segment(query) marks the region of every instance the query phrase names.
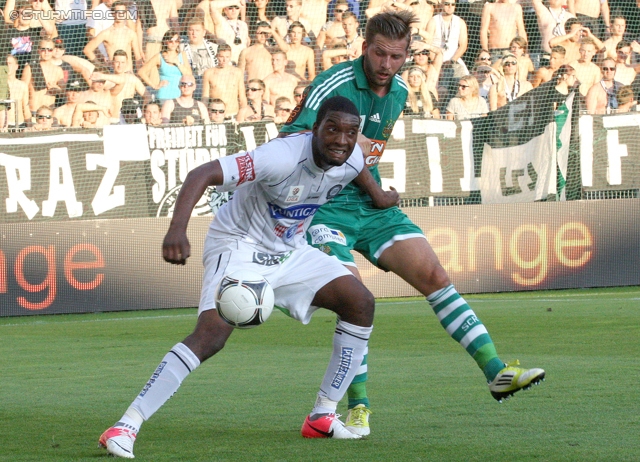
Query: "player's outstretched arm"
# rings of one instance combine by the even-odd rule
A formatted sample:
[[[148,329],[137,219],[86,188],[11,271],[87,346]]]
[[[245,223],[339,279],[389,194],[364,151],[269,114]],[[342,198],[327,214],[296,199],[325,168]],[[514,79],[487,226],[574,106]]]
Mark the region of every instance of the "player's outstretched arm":
[[[397,191],[392,186],[390,191],[384,191],[370,173],[368,168],[365,167],[353,181],[356,184],[371,197],[375,208],[384,209],[398,205],[400,201],[400,197]]]
[[[184,265],[190,254],[190,245],[186,233],[187,226],[193,209],[204,193],[208,186],[221,185],[223,181],[223,171],[218,161],[216,160],[200,166],[189,172],[181,188],[178,196],[169,228],[163,242],[163,257],[168,263]]]

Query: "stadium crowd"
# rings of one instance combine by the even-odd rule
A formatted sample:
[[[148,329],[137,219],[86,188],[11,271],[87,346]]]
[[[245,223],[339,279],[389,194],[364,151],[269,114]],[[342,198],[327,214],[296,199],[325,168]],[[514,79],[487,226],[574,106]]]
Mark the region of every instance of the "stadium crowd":
[[[303,97],[304,90],[317,74],[340,62],[357,59],[362,54],[362,32],[368,18],[385,10],[412,10],[420,19],[412,29],[411,52],[401,74],[410,92],[403,115],[460,119],[478,117],[503,106],[545,82],[553,82],[562,95],[576,88],[587,113],[601,114],[634,110],[640,89],[640,0],[495,0],[490,2],[439,0],[126,0],[1,0],[0,9],[5,22],[0,29],[0,52],[5,57],[0,66],[0,130],[41,131],[64,127],[99,128],[109,124],[145,123],[150,125],[240,122],[268,120],[283,124]]]

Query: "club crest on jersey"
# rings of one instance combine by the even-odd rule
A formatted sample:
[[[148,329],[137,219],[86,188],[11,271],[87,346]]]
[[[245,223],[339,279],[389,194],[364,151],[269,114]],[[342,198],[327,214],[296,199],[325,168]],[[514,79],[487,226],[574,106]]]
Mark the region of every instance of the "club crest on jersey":
[[[377,140],[371,139],[371,149],[369,155],[365,159],[365,163],[369,168],[378,164],[386,146],[386,141],[381,140]]]
[[[334,185],[327,193],[326,197],[328,201],[329,200],[338,195],[342,189],[342,185]]]
[[[286,203],[292,203],[299,202],[300,199],[303,191],[304,191],[304,185],[299,185],[295,186],[292,186],[289,188],[289,192],[285,200]]]
[[[331,229],[324,225],[316,225],[308,228],[308,233],[311,238],[311,245],[320,245],[328,243],[334,243],[347,246],[346,236],[339,230]]]
[[[236,162],[238,167],[239,177],[236,186],[238,186],[248,181],[253,181],[255,178],[255,171],[253,161],[248,152],[244,155],[236,157]]]
[[[291,252],[282,253],[276,254],[270,254],[262,252],[254,252],[252,261],[255,263],[266,266],[272,266],[280,264],[286,260],[290,256]]]
[[[382,132],[382,137],[383,135],[384,139],[388,139],[390,137],[394,127],[395,123],[393,120],[388,120]]]
[[[268,203],[269,211],[271,217],[277,220],[284,219],[290,219],[303,220],[311,216],[313,216],[320,206],[319,204],[302,204],[285,208],[281,207],[276,204]]]

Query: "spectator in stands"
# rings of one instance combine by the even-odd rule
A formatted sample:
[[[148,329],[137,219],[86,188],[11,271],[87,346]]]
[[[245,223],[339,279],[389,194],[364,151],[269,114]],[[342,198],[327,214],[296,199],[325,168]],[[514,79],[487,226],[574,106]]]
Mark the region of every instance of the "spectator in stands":
[[[553,75],[565,61],[566,51],[563,46],[554,46],[551,51],[549,62],[548,66],[539,68],[536,72],[531,82],[534,88],[552,79]]]
[[[137,27],[140,33],[144,48],[144,56],[151,57],[161,52],[164,34],[170,29],[179,30],[178,13],[178,8],[183,4],[182,0],[136,0],[137,10]]]
[[[322,70],[326,70],[336,64],[347,61],[349,58],[349,51],[346,46],[345,37],[341,37],[334,39],[322,52],[321,56],[322,62]]]
[[[104,116],[108,118],[117,117],[117,114],[112,113],[112,109],[114,105],[113,97],[110,91],[106,86],[106,80],[102,72],[97,72],[93,74],[92,73],[90,86],[88,90],[82,92],[78,97],[78,103],[92,102],[94,104],[106,109],[102,112]]]
[[[498,0],[494,3],[485,3],[483,8],[481,20],[480,39],[481,48],[488,50],[492,55],[494,61],[500,58],[504,51],[508,51],[509,45],[512,39],[517,36],[527,39],[527,35],[525,31],[522,8],[519,4],[510,2],[510,0]]]
[[[622,86],[618,91],[617,95],[618,107],[615,113],[623,113],[630,112],[632,108],[638,104],[634,96],[633,90],[631,86]]]
[[[221,124],[225,122],[226,114],[226,106],[223,100],[216,98],[209,100],[208,107],[209,116],[211,122],[217,124]]]
[[[471,76],[465,76],[460,79],[458,87],[458,95],[450,100],[446,110],[447,114],[447,119],[452,120],[463,120],[487,115],[489,110],[486,101],[479,96],[479,86],[475,77]]]
[[[575,71],[569,64],[563,64],[553,75],[552,80],[555,84],[555,92],[550,93],[547,101],[544,101],[544,104],[552,104],[556,108],[563,104],[570,93],[577,90],[579,83],[576,77]]]
[[[299,82],[299,79],[295,76],[286,72],[285,68],[287,61],[287,55],[282,51],[275,51],[272,55],[272,64],[274,71],[263,80],[266,87],[267,94],[266,98],[269,103],[275,103],[275,100],[280,96],[285,96],[291,100],[293,97],[293,91]]]
[[[52,38],[58,36],[58,33],[52,13],[52,9],[47,0],[39,1],[35,0],[31,2],[24,0],[7,0],[4,9],[4,21],[23,31],[26,26],[30,30],[31,36],[31,40],[34,42],[41,38]]]
[[[273,71],[271,60],[271,50],[267,43],[269,38],[271,38],[271,28],[268,22],[258,22],[254,40],[251,46],[244,49],[240,54],[238,66],[245,76],[247,80],[254,79],[263,79]]]
[[[123,100],[133,98],[136,94],[143,98],[146,93],[146,88],[140,79],[133,74],[125,71],[130,67],[127,55],[124,50],[117,50],[113,56],[113,65],[114,73],[110,74],[105,74],[98,72],[94,72],[94,78],[99,79],[104,79],[114,85],[109,88],[110,93],[113,98],[111,112],[113,119],[120,119],[120,111]],[[112,123],[118,123],[117,120],[112,120]]]
[[[487,104],[489,104],[489,94],[492,86],[493,86],[502,78],[502,74],[494,68],[488,65],[478,64],[473,71],[473,75],[477,80],[479,84],[479,96],[486,100]]]
[[[441,49],[442,55],[442,71],[439,84],[447,87],[450,93],[454,88],[459,78],[470,73],[462,59],[468,45],[467,27],[465,22],[458,16],[454,14],[455,8],[455,0],[445,0],[441,3],[442,11],[431,18],[426,27],[426,42],[431,44]]]
[[[336,1],[333,11],[333,19],[326,22],[321,29],[317,36],[316,45],[318,49],[323,50],[326,44],[332,44],[333,40],[340,37],[344,37],[345,33],[342,23],[342,18],[344,13],[349,12],[349,6],[347,0],[336,0]]]
[[[112,6],[115,0],[103,0],[102,2],[91,10],[91,13],[87,19],[86,27],[88,40],[92,39],[105,30],[112,26],[114,22],[112,11]],[[109,57],[106,49],[104,43],[99,45],[98,50],[103,56],[99,59],[103,62],[107,62]]]
[[[245,21],[247,22],[249,29],[249,36],[253,37],[257,35],[258,27],[265,27],[259,24],[265,22],[269,24],[269,26],[274,17],[268,7],[270,1],[266,0],[253,0],[255,1],[246,2],[245,6],[246,8],[246,12]],[[255,42],[252,38],[252,43],[256,43]]]
[[[47,106],[42,106],[37,109],[35,117],[35,123],[26,131],[47,131],[52,129],[54,121],[53,112],[51,108]]]
[[[73,67],[65,60],[63,59],[66,51],[66,47],[62,38],[58,37],[53,39],[54,48],[52,56],[52,63],[60,67],[63,73],[64,87],[66,85],[70,78],[75,78]],[[63,104],[64,95],[61,91],[56,97],[55,108]]]
[[[605,58],[601,64],[602,78],[603,79],[591,86],[586,96],[586,105],[587,111],[591,114],[603,114],[608,113],[618,108],[617,93],[624,85],[616,79],[617,71],[616,62],[610,58]]]
[[[497,84],[491,87],[489,95],[489,103],[490,110],[495,110],[506,105],[509,102],[513,101],[520,96],[532,89],[532,85],[527,81],[522,81],[518,75],[518,63],[515,55],[508,53],[501,59],[502,67],[502,77],[498,80]]]
[[[84,47],[84,53],[91,62],[110,64],[113,59],[115,51],[120,50],[125,50],[130,64],[134,55],[138,63],[137,67],[140,68],[145,60],[138,38],[135,32],[127,26],[129,12],[125,3],[121,1],[115,1],[112,6],[112,11],[114,19],[113,25],[96,36]],[[96,56],[95,52],[100,44],[104,44],[108,57],[107,61],[101,60],[102,54]],[[128,70],[132,70],[134,66],[130,66]]]
[[[431,0],[408,0],[404,3],[408,5],[412,12],[419,18],[419,22],[412,24],[412,35],[419,35],[426,38],[427,29],[427,25],[434,15],[437,2],[442,7],[442,2],[438,0],[435,3]]]
[[[266,87],[264,82],[256,79],[248,81],[247,90],[247,106],[241,108],[236,118],[238,123],[249,121],[249,122],[258,121],[266,119],[270,120],[275,117],[274,106],[270,105],[268,101],[264,97]]]
[[[474,62],[475,66],[484,65],[490,66],[492,63],[491,55],[489,51],[484,49],[481,49],[478,53],[478,54]]]
[[[630,85],[636,77],[636,71],[631,64],[631,54],[632,48],[630,43],[622,39],[616,46],[616,80],[625,85]]]
[[[522,81],[528,81],[530,73],[532,74],[535,71],[533,63],[528,54],[528,42],[524,39],[520,37],[516,37],[510,41],[510,53],[514,55],[517,61],[517,71],[518,79]]]
[[[201,102],[196,100],[193,96],[196,88],[196,82],[194,76],[190,75],[183,75],[179,83],[181,94],[178,98],[172,100],[168,100],[163,104],[161,112],[163,123],[180,124],[191,125],[205,123],[210,123],[206,106]]]
[[[437,108],[440,101],[446,100],[448,93],[447,87],[438,87],[439,79],[442,63],[442,52],[441,48],[433,46],[421,41],[412,41],[411,47],[412,49],[412,60],[407,62],[408,67],[416,66],[424,72],[426,77],[426,84],[432,98],[433,103]],[[402,72],[402,78],[408,82],[408,70]]]
[[[604,37],[604,30],[610,31],[609,8],[607,0],[574,0],[568,3],[570,13],[574,14],[580,22],[594,34],[598,37]],[[601,23],[600,16],[602,16],[602,21]]]
[[[306,35],[306,31],[301,22],[294,22],[289,26],[288,38],[288,42],[281,37],[276,29],[272,28],[273,37],[276,41],[280,49],[286,54],[287,60],[294,64],[294,75],[300,80],[307,80],[311,81],[315,76],[315,55],[313,49],[303,43],[303,39]]]
[[[109,108],[97,104],[92,101],[89,101],[77,104],[73,116],[71,127],[92,128],[96,129],[109,125],[109,117],[108,119]]]
[[[280,97],[276,99],[275,108],[275,113],[274,122],[277,124],[281,124],[286,122],[290,116],[293,109],[295,107],[288,98],[284,97]]]
[[[300,103],[304,94],[305,88],[306,90],[307,85],[303,84],[299,84],[301,85],[296,86],[294,90],[294,101],[296,106]]]
[[[415,66],[407,69],[407,78],[406,82],[408,87],[408,95],[403,115],[407,116],[412,115],[428,118],[435,117],[439,117],[439,110],[434,106],[432,97],[427,85],[427,76],[421,68]]]
[[[1,31],[2,49],[9,47],[10,53],[17,58],[19,67],[17,73],[17,78],[21,78],[24,67],[32,58],[32,53],[37,53],[37,45],[40,37],[47,38],[43,36],[45,32],[43,28],[31,27],[31,19],[33,14],[33,10],[29,3],[20,1],[16,6],[17,9],[14,15],[5,15],[5,20],[11,24],[11,18],[15,17],[13,24],[8,26]]]
[[[570,63],[569,64],[575,69],[577,78],[580,82],[580,93],[585,97],[592,85],[601,80],[602,76],[600,69],[592,60],[596,53],[595,43],[588,37],[582,39],[579,51],[581,55],[579,59]]]
[[[239,18],[241,5],[240,0],[211,0],[211,12],[215,28],[215,33],[217,38],[222,40],[231,47],[231,62],[235,65],[238,61],[240,52],[250,44],[248,25]]]
[[[285,0],[286,10],[286,16],[277,16],[271,21],[272,33],[277,32],[280,37],[284,38],[286,42],[290,42],[289,30],[291,25],[296,22],[301,23],[306,31],[311,30],[311,25],[306,19],[301,17],[302,4],[302,0]]]
[[[625,34],[629,41],[640,40],[640,0],[633,1],[625,0],[620,1],[621,5],[617,7],[613,10],[615,15],[623,15],[626,21],[626,32]]]
[[[143,114],[143,118],[141,122],[151,126],[159,126],[162,124],[161,113],[161,107],[157,102],[153,101],[148,103],[144,107]]]
[[[27,83],[20,80],[16,76],[18,69],[18,61],[16,57],[12,55],[8,55],[6,59],[8,73],[7,78],[9,90],[9,99],[13,101],[10,105],[6,114],[7,120],[7,126],[10,128],[26,128],[26,122],[31,120],[32,115],[29,105],[29,89]]]
[[[29,85],[29,94],[30,108],[34,112],[42,106],[46,106],[53,107],[57,94],[64,91],[64,75],[62,69],[52,62],[54,45],[52,40],[48,39],[44,39],[39,42],[38,54],[39,52],[39,59],[35,59],[26,65],[22,74],[21,80]]]
[[[53,114],[59,125],[65,127],[71,127],[73,115],[80,96],[80,93],[86,90],[87,84],[81,79],[76,78],[70,80],[67,84],[65,94],[66,96],[65,103],[54,110]]]
[[[617,15],[611,19],[611,35],[608,39],[603,42],[605,48],[606,48],[605,56],[616,60],[616,47],[619,42],[623,40],[626,29],[626,19],[622,16]]]
[[[603,43],[593,34],[589,28],[585,27],[575,18],[571,18],[565,22],[565,27],[568,31],[566,35],[557,37],[550,40],[550,45],[552,48],[556,46],[562,46],[566,49],[565,63],[572,62],[578,60],[580,56],[579,50],[583,38],[590,38],[595,45],[597,51],[604,49]]]
[[[204,23],[201,19],[196,18],[190,22],[187,28],[188,43],[184,45],[183,49],[187,57],[188,62],[192,70],[192,73],[195,78],[197,86],[193,96],[197,99],[202,98],[202,78],[206,70],[217,66],[217,53],[218,45],[211,41],[204,39],[205,30]]]
[[[144,83],[155,91],[155,98],[162,104],[167,100],[176,98],[180,96],[180,92],[179,83],[182,76],[192,74],[191,68],[188,64],[186,55],[184,51],[180,51],[180,37],[177,31],[171,29],[164,33],[162,40],[163,42],[161,52],[152,57],[139,69],[138,74]]]
[[[354,60],[362,55],[362,45],[365,39],[358,33],[359,23],[357,17],[352,12],[345,12],[342,16],[342,24],[345,35],[344,37],[349,60]]]
[[[207,70],[203,77],[203,101],[206,105],[210,99],[215,98],[221,99],[225,102],[226,108],[227,116],[233,117],[237,114],[239,109],[247,104],[244,88],[244,74],[240,69],[234,66],[231,61],[232,53],[231,47],[227,44],[220,44],[218,50],[218,66]]]
[[[538,24],[541,40],[541,46],[543,53],[547,57],[540,62],[544,66],[548,66],[548,62],[550,57],[551,49],[549,42],[552,38],[566,35],[565,24],[568,19],[576,17],[565,8],[566,4],[566,0],[548,0],[548,5],[544,5],[543,0],[532,0],[532,5],[537,16]]]
[[[327,14],[328,0],[303,0],[300,16],[302,19],[306,20],[305,27],[306,31],[311,39],[309,45],[314,44],[319,33],[323,26],[327,21],[328,17]]]
[[[56,25],[59,36],[65,41],[67,54],[82,57],[82,53],[84,48],[87,43],[86,27],[87,19],[87,4],[86,0],[55,0],[55,11],[61,13]]]
[[[137,124],[142,122],[143,114],[142,109],[143,105],[140,99],[136,98],[125,98],[122,102],[120,113],[120,120],[117,122],[122,125],[126,125]]]

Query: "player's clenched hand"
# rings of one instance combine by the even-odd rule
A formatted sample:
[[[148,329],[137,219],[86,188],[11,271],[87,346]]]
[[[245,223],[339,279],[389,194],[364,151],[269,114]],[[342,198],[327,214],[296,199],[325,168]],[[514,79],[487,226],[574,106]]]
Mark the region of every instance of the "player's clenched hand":
[[[373,202],[374,207],[380,209],[386,209],[395,206],[399,205],[400,201],[400,195],[393,186],[390,186],[390,191],[385,191],[374,199]]]
[[[174,231],[170,229],[165,236],[163,243],[163,257],[165,261],[174,264],[183,265],[186,263],[186,259],[190,256],[190,244],[184,231]]]

